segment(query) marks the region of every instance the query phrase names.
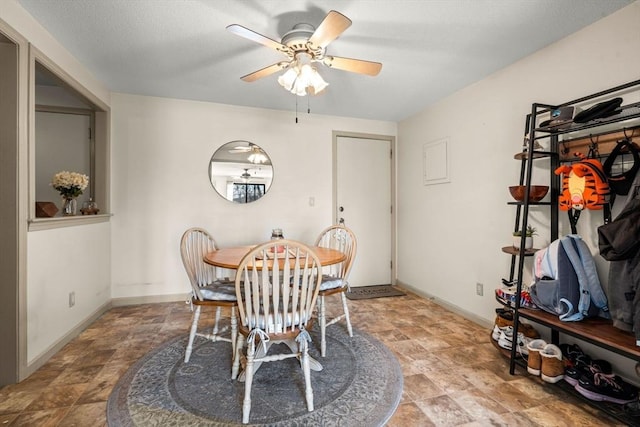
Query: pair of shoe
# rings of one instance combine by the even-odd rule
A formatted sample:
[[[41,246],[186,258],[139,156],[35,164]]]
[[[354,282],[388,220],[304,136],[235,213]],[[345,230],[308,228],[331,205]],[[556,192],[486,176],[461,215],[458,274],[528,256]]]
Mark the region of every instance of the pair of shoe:
[[[497,341],[500,347],[507,350],[511,350],[514,344],[513,335],[513,326],[507,326],[500,330],[500,332]],[[518,332],[516,341],[517,349],[518,353],[523,356],[528,356],[528,343],[532,340],[525,336],[522,332]],[[495,335],[495,327],[492,335],[492,339]]]
[[[564,356],[566,361],[565,365],[565,381],[575,387],[578,383],[581,377],[592,378],[597,373],[612,374],[612,369],[611,364],[605,360],[592,360],[591,357],[584,353],[580,347],[576,344],[561,344],[560,347]]]
[[[620,404],[627,404],[638,400],[638,389],[634,386],[626,382],[619,376],[612,374],[607,374],[595,372],[592,379],[584,376],[580,378],[575,388],[579,393],[591,400],[610,402]]]
[[[495,290],[496,298],[500,301],[507,306],[511,307],[515,307],[516,303],[516,286],[509,286],[511,287],[496,288]],[[520,293],[520,308],[536,308],[536,306],[531,299],[529,291],[522,289]]]
[[[508,309],[496,308],[496,317],[493,331],[492,332],[492,337],[494,341],[498,341],[502,332],[510,328],[513,329],[513,312]],[[529,324],[518,322],[518,332],[523,334],[526,337],[530,339],[535,339],[540,337],[538,331]]]
[[[532,375],[540,376],[543,381],[551,383],[555,383],[563,379],[565,370],[562,351],[559,347],[553,344],[549,344],[541,339],[536,339],[529,342],[527,350],[528,351],[527,370]]]
[[[568,345],[561,345],[563,353],[567,355],[568,365],[565,369],[565,381],[574,386],[575,390],[590,400],[610,402],[620,404],[629,404],[638,401],[638,389],[634,386],[626,382],[620,377],[613,374],[611,364],[605,360],[593,360],[587,355],[576,345]]]

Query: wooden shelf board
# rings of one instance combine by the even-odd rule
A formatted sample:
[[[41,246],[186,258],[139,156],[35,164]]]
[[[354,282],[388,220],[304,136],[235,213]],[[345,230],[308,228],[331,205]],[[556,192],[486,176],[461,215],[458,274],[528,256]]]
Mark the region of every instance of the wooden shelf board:
[[[557,156],[558,154],[553,152],[545,151],[539,151],[537,150],[532,153],[533,154],[532,158],[535,159],[548,158],[552,156]],[[528,158],[528,154],[527,150],[522,152],[514,154],[514,159],[519,160],[525,160]]]
[[[613,326],[611,320],[600,318],[590,318],[577,322],[564,322],[560,320],[558,316],[546,312],[541,310],[535,310],[523,308],[519,310],[519,316],[528,319],[566,334],[571,335],[577,338],[608,349],[616,353],[621,354],[636,361],[640,361],[640,347],[637,346],[635,338],[633,334],[622,330]]]
[[[504,246],[506,247],[502,247],[502,252],[513,255],[519,256],[520,254],[519,248],[517,248],[513,246]],[[524,256],[533,256],[538,249],[534,248],[530,249],[525,249],[525,253]]]

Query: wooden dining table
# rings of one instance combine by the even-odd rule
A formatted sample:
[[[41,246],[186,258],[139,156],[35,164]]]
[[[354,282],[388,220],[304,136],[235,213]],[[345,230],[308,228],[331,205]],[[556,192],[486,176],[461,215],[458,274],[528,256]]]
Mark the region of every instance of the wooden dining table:
[[[222,248],[215,251],[205,254],[204,259],[205,263],[218,267],[228,269],[237,269],[243,257],[252,249],[257,245],[250,245],[234,247]],[[334,249],[312,246],[311,249],[318,257],[321,265],[324,266],[335,264],[342,262],[346,259],[346,254]],[[269,258],[268,263],[270,269],[273,264],[273,260]],[[257,268],[261,269],[264,266],[258,263]]]

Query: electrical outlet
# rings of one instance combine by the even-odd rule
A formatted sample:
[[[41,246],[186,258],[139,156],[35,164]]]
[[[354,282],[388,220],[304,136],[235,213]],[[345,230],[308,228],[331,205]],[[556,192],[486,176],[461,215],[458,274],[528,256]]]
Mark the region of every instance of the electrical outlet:
[[[476,294],[479,296],[483,296],[483,284],[481,283],[476,283]]]
[[[68,302],[70,308],[74,306],[75,304],[75,291],[74,293],[73,291],[69,293],[69,297]]]

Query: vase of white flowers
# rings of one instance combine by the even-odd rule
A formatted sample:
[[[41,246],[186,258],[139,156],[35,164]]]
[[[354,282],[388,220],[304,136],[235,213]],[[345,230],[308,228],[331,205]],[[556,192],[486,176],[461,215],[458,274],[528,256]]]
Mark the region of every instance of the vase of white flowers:
[[[63,203],[61,211],[63,216],[72,216],[77,214],[77,203],[76,198],[81,195],[86,188],[89,180],[87,176],[83,174],[75,172],[62,171],[55,174],[52,180],[51,184],[61,195],[63,199]]]
[[[73,216],[77,214],[77,202],[75,198],[71,198],[63,197],[63,203],[61,211],[63,216]]]

